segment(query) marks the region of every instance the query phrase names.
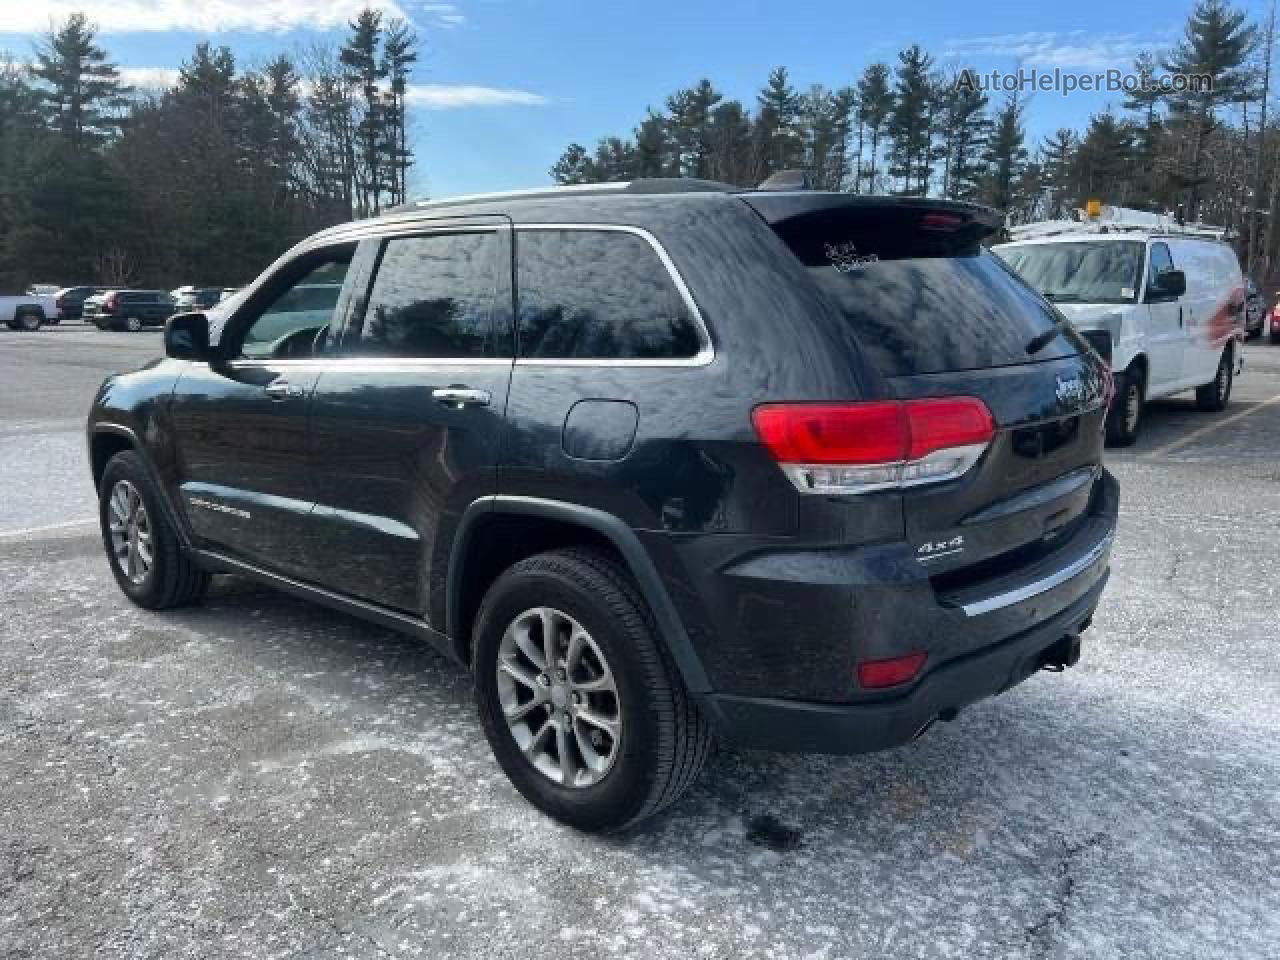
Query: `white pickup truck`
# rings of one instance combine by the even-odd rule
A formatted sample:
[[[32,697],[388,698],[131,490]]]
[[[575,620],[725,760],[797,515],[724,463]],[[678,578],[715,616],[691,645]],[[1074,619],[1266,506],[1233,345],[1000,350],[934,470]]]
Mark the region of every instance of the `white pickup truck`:
[[[34,331],[48,323],[58,323],[60,316],[55,296],[51,294],[24,294],[20,295],[0,295],[0,322],[12,330]]]

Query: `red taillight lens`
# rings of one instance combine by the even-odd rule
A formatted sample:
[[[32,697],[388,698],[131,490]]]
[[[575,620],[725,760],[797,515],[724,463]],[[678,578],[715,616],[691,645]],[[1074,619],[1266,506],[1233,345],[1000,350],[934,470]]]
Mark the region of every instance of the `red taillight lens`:
[[[107,312],[114,312],[117,304],[117,299],[115,294],[108,294],[103,301],[103,309]]]
[[[994,435],[994,422],[984,402],[973,396],[848,404],[767,404],[756,408],[752,415],[757,433],[798,489],[808,493],[855,493],[939,481],[960,476],[974,464]]]
[[[894,402],[851,405],[791,404],[773,404],[757,407],[753,412],[753,420],[758,434],[777,460],[786,463],[839,463],[858,464],[881,463],[904,458],[907,429],[902,403]]]
[[[917,676],[926,662],[927,654],[922,651],[904,656],[889,659],[861,662],[857,668],[858,683],[864,688],[877,689],[895,686],[908,682]]]
[[[989,442],[994,434],[994,423],[988,408],[981,400],[971,397],[907,400],[904,405],[907,413],[910,430],[910,441],[907,458],[914,461],[939,450]]]

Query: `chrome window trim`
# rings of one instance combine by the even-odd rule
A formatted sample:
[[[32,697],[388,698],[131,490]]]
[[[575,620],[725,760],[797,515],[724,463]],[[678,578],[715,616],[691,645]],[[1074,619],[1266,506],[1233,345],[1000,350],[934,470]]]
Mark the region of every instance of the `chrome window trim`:
[[[273,368],[335,370],[350,372],[362,369],[385,371],[401,368],[412,370],[457,366],[510,366],[513,362],[513,357],[453,358],[336,357],[300,358],[276,360],[234,360],[227,363],[232,369],[253,368]]]
[[[519,324],[519,296],[518,283],[519,243],[518,234],[522,231],[561,231],[625,233],[640,237],[648,243],[663,265],[690,313],[699,339],[699,349],[693,356],[680,358],[532,358],[520,356],[517,343],[516,366],[569,367],[702,367],[710,364],[715,358],[714,345],[704,319],[687,285],[667,252],[655,236],[646,229],[630,225],[567,222],[563,223],[516,223],[513,228],[516,235],[515,247],[517,286],[516,293],[517,309],[516,313],[517,341]]]
[[[1113,545],[1114,533],[1109,533],[1105,538],[1076,560],[1047,576],[1012,590],[960,606],[966,616],[975,617],[1025,601],[1055,588],[1082,574],[1107,555]]]

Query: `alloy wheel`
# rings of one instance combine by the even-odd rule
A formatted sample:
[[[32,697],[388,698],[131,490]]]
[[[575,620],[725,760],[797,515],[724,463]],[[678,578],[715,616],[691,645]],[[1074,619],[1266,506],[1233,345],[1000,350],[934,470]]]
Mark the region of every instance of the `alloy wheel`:
[[[128,480],[120,480],[113,487],[108,506],[108,525],[112,548],[113,559],[121,573],[133,584],[140,585],[146,578],[153,564],[153,537],[148,513],[137,489]]]
[[[500,644],[497,661],[497,687],[503,716],[510,732],[526,759],[545,777],[565,787],[580,788],[595,785],[607,775],[618,758],[623,733],[621,709],[615,677],[599,645],[574,618],[552,607],[536,607],[519,614],[506,629]]]

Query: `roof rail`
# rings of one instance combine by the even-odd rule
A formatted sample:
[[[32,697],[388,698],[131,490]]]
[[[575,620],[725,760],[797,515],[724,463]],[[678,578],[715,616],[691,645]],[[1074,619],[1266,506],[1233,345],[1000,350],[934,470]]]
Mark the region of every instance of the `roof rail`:
[[[643,195],[706,192],[726,193],[737,192],[740,188],[722,182],[690,178],[641,178],[635,180],[542,187],[413,201],[388,209],[385,213],[392,214],[505,200],[542,199],[570,196],[630,194]]]

